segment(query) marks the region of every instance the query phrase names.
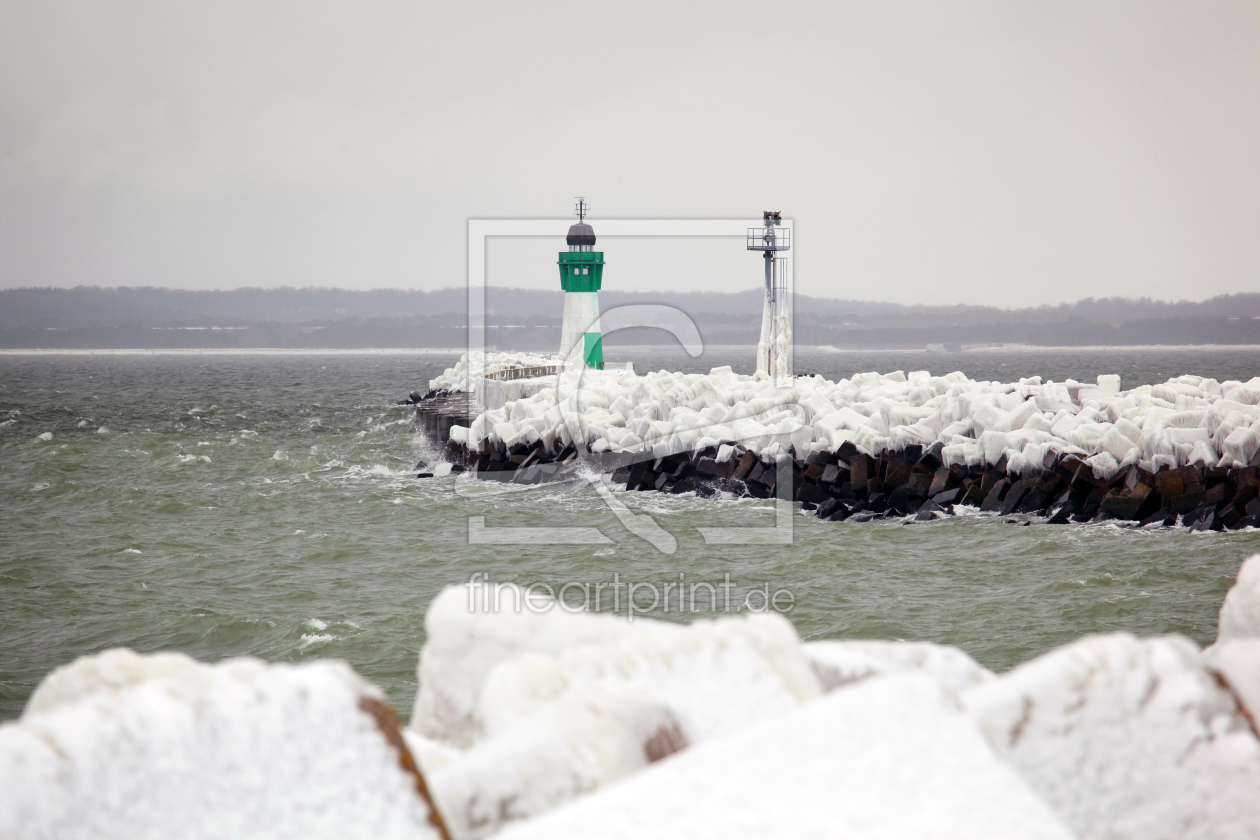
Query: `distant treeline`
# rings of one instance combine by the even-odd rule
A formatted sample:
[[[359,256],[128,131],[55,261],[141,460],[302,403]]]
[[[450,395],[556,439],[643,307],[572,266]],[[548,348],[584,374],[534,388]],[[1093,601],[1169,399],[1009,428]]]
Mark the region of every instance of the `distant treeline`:
[[[366,291],[320,288],[239,289],[227,291],[194,291],[144,287],[130,288],[79,287],[68,289],[36,288],[0,290],[0,347],[33,349],[200,348],[320,348],[459,347],[465,344],[467,291],[459,287],[428,292],[387,289]],[[1236,294],[1199,302],[1114,298],[1082,300],[1072,304],[1008,310],[971,305],[925,306],[795,296],[796,343],[853,348],[921,348],[929,344],[956,346],[992,344],[1062,345],[1209,344],[1260,344],[1260,294]],[[604,309],[632,303],[668,304],[689,313],[709,344],[755,344],[760,326],[761,290],[731,293],[634,293],[611,290],[600,294]],[[546,350],[559,343],[562,292],[489,287],[486,293],[487,343],[502,348]],[[643,329],[608,336],[609,345],[659,343],[670,340],[659,331]]]

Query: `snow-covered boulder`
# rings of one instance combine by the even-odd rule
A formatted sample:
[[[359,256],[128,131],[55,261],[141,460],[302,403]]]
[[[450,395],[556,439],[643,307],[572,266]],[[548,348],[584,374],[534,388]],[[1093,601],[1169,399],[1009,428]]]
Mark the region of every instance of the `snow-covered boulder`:
[[[752,614],[684,625],[563,611],[555,602],[546,612],[491,608],[469,600],[464,590],[451,588],[436,599],[428,614],[429,638],[421,657],[421,697],[430,697],[428,709],[446,710],[446,716],[420,715],[423,735],[453,733],[466,751],[441,760],[433,775],[434,796],[458,840],[474,840],[624,777],[673,752],[730,733],[818,698],[822,690],[790,623],[778,614]],[[437,692],[427,681],[440,681],[445,688]]]
[[[1071,832],[1005,763],[997,759],[973,723],[953,705],[946,693],[930,678],[920,675],[873,678],[807,705],[689,749],[591,795],[510,828],[496,836],[508,840],[586,838],[814,838],[916,838],[992,840],[1071,838]]]
[[[425,618],[426,640],[420,654],[418,668],[419,689],[410,726],[422,736],[462,748],[470,747],[485,735],[485,724],[479,709],[483,685],[493,669],[501,663],[525,653],[551,654],[585,644],[610,643],[631,635],[639,639],[649,635],[681,633],[683,628],[661,622],[642,620],[631,623],[613,616],[569,609],[547,598],[529,598],[521,590],[490,583],[484,586],[452,586],[443,590],[430,605]]]
[[[1218,622],[1218,644],[1231,639],[1253,638],[1260,637],[1260,555],[1252,555],[1242,564],[1235,583],[1227,593],[1221,607]]]
[[[629,697],[595,692],[571,692],[501,729],[466,752],[452,756],[429,774],[434,798],[456,840],[473,840],[493,834],[509,824],[544,812],[626,776],[688,745],[672,712],[661,705]]]
[[[1138,639],[1125,633],[1086,638],[1056,649],[962,695],[965,705],[987,735],[1030,785],[1083,838],[1158,840],[1162,838],[1260,838],[1260,745],[1232,695],[1205,668],[1195,644],[1178,636]]]
[[[1205,661],[1208,667],[1231,690],[1254,731],[1260,736],[1260,638],[1230,639],[1215,645],[1205,651]]]
[[[824,690],[829,691],[870,677],[891,674],[922,673],[932,678],[946,690],[955,694],[994,679],[994,674],[958,648],[926,642],[860,641],[815,641],[804,643],[802,648]]]
[[[209,666],[175,654],[148,657],[112,650],[56,671],[36,692],[21,720],[0,726],[0,838],[126,838],[437,838],[439,820],[428,807],[423,781],[403,743],[396,717],[379,691],[338,660],[296,665],[269,665],[254,659],[236,659]]]
[[[788,710],[821,695],[820,683],[806,659],[792,625],[778,613],[755,613],[742,616],[698,621],[665,634],[637,621],[622,638],[600,644],[578,644],[553,653],[535,652],[502,662],[487,676],[479,703],[479,716],[490,735],[571,692],[593,692],[658,704],[672,711],[689,743],[733,731],[762,717]]]

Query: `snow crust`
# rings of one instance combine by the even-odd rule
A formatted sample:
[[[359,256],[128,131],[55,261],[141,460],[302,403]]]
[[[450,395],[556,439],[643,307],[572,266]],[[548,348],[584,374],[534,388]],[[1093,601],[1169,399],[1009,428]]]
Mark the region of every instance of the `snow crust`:
[[[587,370],[558,377],[486,411],[468,427],[453,428],[451,437],[476,448],[485,440],[509,445],[542,440],[549,450],[573,444],[597,452],[628,452],[659,457],[735,441],[766,457],[793,449],[799,457],[812,450],[834,451],[847,441],[867,455],[940,442],[946,464],[995,465],[1005,456],[1010,474],[1039,471],[1050,450],[1085,458],[1097,476],[1108,478],[1133,463],[1150,471],[1196,463],[1212,467],[1246,466],[1260,448],[1260,376],[1243,383],[1185,376],[1124,391],[1117,375],[1100,376],[1095,386],[1028,378],[1010,383],[971,380],[960,371],[937,377],[925,372],[862,373],[834,382],[818,376],[784,378],[736,375],[727,366],[702,374]],[[463,360],[433,381],[434,387],[472,388],[477,364],[492,369],[537,362],[531,354],[491,354]]]
[[[919,837],[1017,840],[1021,838],[1071,838],[1071,832],[992,752],[971,721],[954,707],[938,684],[923,675],[874,678],[808,705],[690,749],[596,793],[500,833],[503,840],[590,838],[889,838]]]
[[[488,836],[514,822],[546,811],[641,769],[653,760],[686,746],[672,711],[662,705],[627,696],[595,692],[573,691],[520,718],[464,753],[442,763],[430,773],[433,795],[453,834],[462,840]]]
[[[412,725],[421,735],[467,751],[439,761],[432,773],[434,796],[458,838],[481,838],[511,822],[535,815],[639,770],[652,761],[683,748],[741,730],[752,723],[790,710],[821,696],[821,687],[790,623],[777,614],[750,614],[683,626],[561,610],[554,602],[548,612],[516,611],[512,600],[500,601],[497,611],[491,598],[469,597],[468,587],[452,587],[437,596],[426,620],[428,639],[421,655],[421,691]]]
[[[424,769],[430,791],[455,840],[544,837],[1078,837],[1082,839],[1260,838],[1260,642],[1260,554],[1244,562],[1221,610],[1218,642],[1205,652],[1178,635],[1140,639],[1124,633],[1087,637],[996,676],[957,649],[923,642],[801,641],[780,615],[752,613],[683,625],[567,610],[552,600],[517,601],[461,586],[442,591],[429,608],[413,727],[400,733],[381,719],[381,692],[337,660],[278,666],[243,658],[208,666],[181,654],[142,655],[119,649],[80,659],[47,675],[18,721],[0,725],[0,838],[334,837],[435,837],[428,807],[404,761],[399,736]]]
[[[992,742],[1030,785],[1083,838],[1158,840],[1162,838],[1260,838],[1260,745],[1232,695],[1205,669],[1198,647],[1180,636],[1140,639],[1120,633],[1085,638],[1046,654],[963,694],[963,702]]]
[[[1255,732],[1260,736],[1260,638],[1230,640],[1213,646],[1205,652],[1205,660],[1209,669],[1229,687]]]
[[[374,717],[359,707],[365,699],[380,700],[380,692],[338,660],[296,665],[269,665],[254,659],[236,659],[209,666],[176,654],[145,656],[117,650],[81,660],[49,676],[20,720],[0,726],[0,837],[11,838],[308,838],[331,837],[434,838],[428,809]]]
[[[1235,583],[1227,593],[1222,605],[1218,621],[1218,643],[1233,639],[1260,638],[1260,555],[1252,555],[1242,564]]]
[[[468,748],[484,736],[486,727],[480,708],[483,684],[497,665],[525,653],[551,654],[582,645],[614,642],[633,633],[639,637],[654,634],[678,635],[684,628],[655,621],[640,621],[632,625],[613,616],[580,611],[570,612],[557,606],[544,612],[526,608],[512,589],[494,590],[494,583],[476,591],[464,585],[445,588],[430,605],[425,617],[426,641],[419,656],[418,675],[420,686],[409,727],[425,737],[460,748]]]
[[[802,648],[825,692],[876,676],[891,674],[921,673],[933,679],[948,692],[956,694],[994,679],[993,673],[977,663],[966,653],[956,648],[925,642],[862,641],[816,641],[804,643]]]

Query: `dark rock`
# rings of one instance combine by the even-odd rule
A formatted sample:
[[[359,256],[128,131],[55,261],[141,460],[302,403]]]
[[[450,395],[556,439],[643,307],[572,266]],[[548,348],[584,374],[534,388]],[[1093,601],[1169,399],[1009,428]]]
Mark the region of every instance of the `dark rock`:
[[[956,475],[945,469],[938,469],[935,473],[928,490],[929,496],[933,497],[947,490],[952,489],[959,484],[959,480]]]
[[[1247,516],[1260,516],[1260,497],[1252,500],[1244,506],[1244,511]]]
[[[981,506],[981,511],[992,512],[997,511],[1001,509],[1004,495],[1007,493],[1010,483],[1008,479],[1001,479],[995,483],[987,494]]]
[[[455,463],[451,465],[451,474],[458,474],[462,473],[466,471],[466,468],[463,464]]]
[[[910,480],[912,469],[911,464],[901,461],[888,463],[888,471],[884,480],[884,487],[893,490],[899,488]]]
[[[840,501],[834,498],[823,500],[817,507],[817,517],[821,519],[826,519],[839,508],[843,506]]]
[[[797,489],[795,498],[799,501],[811,503],[817,505],[829,500],[834,502],[834,499],[830,499],[817,485],[806,482],[801,484]]]
[[[857,453],[849,461],[850,465],[851,481],[855,492],[861,492],[865,490],[873,474],[878,475],[878,467],[872,460],[863,454]]]
[[[872,493],[866,500],[866,507],[870,510],[876,512],[882,512],[886,510],[888,506],[887,497],[882,493]]]
[[[414,476],[418,479],[431,478],[435,475],[431,472],[421,472]]]
[[[1240,510],[1245,510],[1245,506],[1260,495],[1260,487],[1254,484],[1241,484],[1236,493],[1233,502],[1234,506]]]
[[[963,504],[978,507],[984,503],[985,499],[985,494],[980,484],[976,484],[967,489],[966,493],[961,502]]]
[[[854,522],[866,522],[871,520],[877,518],[878,514],[873,511],[868,510],[855,513],[849,517],[849,521]]]
[[[734,470],[733,477],[741,480],[746,479],[753,468],[759,464],[759,462],[754,454],[746,451],[739,459]]]
[[[1002,505],[1000,511],[1001,515],[1007,515],[1013,512],[1018,505],[1029,488],[1029,484],[1022,479],[1015,482],[1006,493],[1002,500]]]
[[[836,509],[827,517],[828,521],[843,521],[851,516],[852,509],[842,505]]]
[[[836,454],[840,457],[848,461],[859,454],[856,445],[849,441],[844,441],[838,449]]]
[[[962,493],[961,487],[944,491],[932,496],[931,501],[941,506],[950,505],[954,504],[959,498]]]
[[[1248,515],[1239,520],[1234,526],[1234,530],[1240,530],[1246,528],[1255,528],[1260,527],[1260,516]]]
[[[1051,515],[1048,520],[1048,524],[1068,524],[1071,510],[1068,505],[1064,504],[1056,509]]]
[[[840,468],[834,464],[829,464],[824,469],[819,479],[819,483],[825,485],[832,484],[836,481],[840,474]]]
[[[637,490],[642,489],[642,485],[647,475],[651,472],[650,465],[646,462],[639,462],[631,465],[628,472],[627,485],[627,490]]]
[[[1216,507],[1224,503],[1230,502],[1234,498],[1235,492],[1233,487],[1227,483],[1218,483],[1208,488],[1205,492],[1204,503]]]
[[[1182,516],[1182,525],[1187,526],[1192,526],[1206,517],[1211,509],[1201,505],[1188,512]]]
[[[1195,492],[1185,493],[1171,497],[1164,497],[1168,499],[1168,506],[1175,512],[1181,514],[1187,514],[1192,511],[1201,506],[1204,502],[1205,494],[1201,492]]]
[[[919,507],[915,517],[915,521],[930,521],[936,519],[938,513],[943,514],[944,512],[940,506],[929,500]]]
[[[895,488],[888,497],[888,507],[904,514],[908,514],[915,511],[918,508],[911,494],[910,488],[903,486]]]
[[[1198,519],[1190,529],[1193,532],[1202,532],[1212,530],[1222,530],[1224,526],[1216,521],[1215,511],[1208,510],[1205,515]]]
[[[1118,519],[1133,520],[1141,519],[1143,514],[1150,511],[1144,510],[1148,499],[1152,497],[1153,490],[1146,484],[1135,484],[1132,490],[1128,492],[1121,492],[1117,490],[1110,491],[1101,502],[1100,508],[1110,513]]]

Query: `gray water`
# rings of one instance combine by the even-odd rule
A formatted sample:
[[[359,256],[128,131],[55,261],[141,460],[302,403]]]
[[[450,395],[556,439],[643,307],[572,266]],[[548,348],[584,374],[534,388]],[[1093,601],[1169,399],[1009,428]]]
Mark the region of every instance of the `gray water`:
[[[412,432],[409,409],[392,404],[452,363],[455,355],[0,355],[0,423],[0,475],[0,719],[15,717],[44,673],[77,657],[121,644],[141,651],[180,650],[207,661],[248,654],[279,662],[338,656],[384,688],[405,714],[412,704],[425,607],[442,586],[463,584],[476,572],[517,584],[609,583],[732,582],[731,607],[760,603],[751,590],[786,591],[780,602],[804,638],[922,639],[957,645],[998,671],[1087,633],[1125,630],[1141,634],[1181,632],[1203,645],[1213,640],[1218,607],[1243,558],[1260,550],[1260,534],[1129,530],[1113,526],[1018,526],[1000,518],[962,517],[930,523],[826,523],[795,514],[790,545],[708,545],[696,527],[773,527],[775,518],[767,502],[619,492],[616,498],[675,538],[671,555],[629,532],[587,482],[519,489],[454,477],[416,480],[411,467],[432,449]],[[1021,376],[1089,380],[1101,373],[1121,373],[1125,388],[1189,372],[1245,380],[1260,372],[1260,350],[990,351],[954,354],[797,352],[796,369],[834,378],[865,370],[962,370],[974,378],[1012,380]],[[715,348],[692,360],[679,348],[609,348],[609,359],[629,359],[643,369],[706,370],[725,363],[747,373],[752,353],[746,348]],[[470,517],[483,517],[487,534],[504,527],[581,526],[600,529],[605,544],[558,545],[534,538],[517,545],[470,544]],[[715,615],[703,586],[693,615],[661,604],[646,613],[675,621]]]

